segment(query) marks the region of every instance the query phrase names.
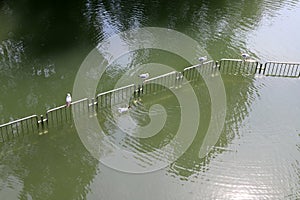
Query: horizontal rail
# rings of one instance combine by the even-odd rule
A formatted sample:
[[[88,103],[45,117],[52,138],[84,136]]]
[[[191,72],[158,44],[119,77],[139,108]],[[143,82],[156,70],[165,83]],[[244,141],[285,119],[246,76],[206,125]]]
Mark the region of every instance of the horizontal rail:
[[[218,62],[223,62],[221,61],[225,62],[223,61],[227,62],[225,61],[237,62],[252,63],[256,63],[259,61],[252,59],[244,59],[246,60],[238,59],[222,59]]]
[[[184,68],[183,72],[184,71],[185,71],[195,68],[203,66],[207,66],[205,65],[209,64],[213,62],[214,64],[214,62],[212,59],[211,61],[207,61],[199,64]]]
[[[26,117],[12,121],[1,125],[0,124],[0,128],[2,128],[6,126],[13,125],[11,124],[19,123],[19,122],[34,118],[36,118],[38,122],[38,116],[36,115],[32,115],[27,117]]]
[[[66,105],[61,105],[63,106],[56,107],[46,111],[46,113],[51,113],[49,112],[57,111],[58,110],[66,107]]]
[[[202,64],[197,64],[199,65],[194,65],[186,68],[185,67],[183,71],[186,71],[197,67],[201,65]]]
[[[272,61],[268,61],[264,64],[268,63],[281,64],[285,64],[296,65],[300,65],[300,63],[294,62],[284,62]]]
[[[145,80],[144,83],[145,83],[155,80],[161,78],[171,75],[177,73],[178,72],[174,71],[161,75]]]
[[[122,87],[111,90],[104,92],[100,93],[95,97],[97,97],[110,93],[115,92],[120,90],[129,88],[130,87],[134,87],[135,85],[136,84],[132,84]]]
[[[222,59],[218,62],[225,61],[229,61],[242,62],[244,60],[238,59]]]
[[[47,113],[55,111],[63,108],[67,107],[67,105],[62,105],[57,107],[56,107],[49,110],[47,110]],[[71,106],[72,105],[85,101],[89,100],[87,99],[89,98],[84,98],[73,102],[71,102]]]
[[[72,105],[83,102],[88,100],[88,98],[84,98],[73,102],[71,102],[71,106]]]

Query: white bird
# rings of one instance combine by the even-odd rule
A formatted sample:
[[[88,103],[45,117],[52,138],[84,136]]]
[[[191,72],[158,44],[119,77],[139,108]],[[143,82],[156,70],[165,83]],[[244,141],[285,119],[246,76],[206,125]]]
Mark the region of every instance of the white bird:
[[[119,113],[123,113],[128,111],[131,107],[132,106],[127,106],[129,107],[119,107],[118,110]]]
[[[204,57],[199,57],[198,59],[201,63],[206,61],[207,60],[207,56],[202,56]]]
[[[67,93],[66,101],[66,105],[68,108],[71,104],[72,98],[70,94],[71,93]]]
[[[150,74],[148,73],[143,73],[145,74],[141,74],[138,76],[142,79],[146,79],[149,78]]]
[[[251,57],[250,56],[250,55],[246,53],[242,53],[241,55],[243,58],[245,60]]]

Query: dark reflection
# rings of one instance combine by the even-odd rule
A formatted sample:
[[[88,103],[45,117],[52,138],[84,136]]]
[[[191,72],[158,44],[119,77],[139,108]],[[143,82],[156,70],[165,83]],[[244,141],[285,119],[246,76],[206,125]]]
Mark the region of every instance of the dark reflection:
[[[26,44],[27,49],[27,53],[33,54],[50,53],[52,54],[57,51],[60,51],[69,47],[75,46],[79,41],[79,40],[86,37],[81,11],[84,5],[81,1],[48,1],[26,0],[24,1],[5,1],[4,6],[12,11],[12,16],[15,20],[14,30],[11,30],[11,36],[15,38],[23,40]]]
[[[219,154],[225,151],[232,151],[227,147],[233,139],[239,136],[239,128],[246,117],[247,117],[251,110],[251,104],[259,95],[260,86],[254,86],[253,81],[253,77],[246,77],[238,75],[233,76],[231,75],[223,75],[223,79],[225,87],[227,99],[227,106],[225,122],[223,130],[218,141],[209,153],[204,158],[200,158],[199,155],[200,148],[207,131],[208,126],[210,122],[210,109],[211,105],[209,101],[210,97],[207,89],[202,85],[197,84],[193,86],[198,89],[194,91],[202,91],[195,94],[200,98],[199,105],[202,115],[206,116],[201,118],[197,136],[188,150],[175,162],[171,165],[168,171],[172,176],[174,174],[182,180],[189,180],[190,177],[200,172],[204,172],[209,169],[208,167],[210,160]]]
[[[46,109],[60,105],[64,103],[64,97],[66,93],[71,91],[73,82],[76,72],[85,56],[93,46],[89,41],[84,23],[85,20],[82,14],[82,10],[83,2],[75,1],[77,2],[67,1],[62,2],[54,1],[47,1],[41,2],[33,0],[26,0],[24,1],[1,1],[0,14],[0,91],[2,95],[0,97],[0,120],[1,124],[17,118],[25,117],[31,114],[38,114],[45,113]]]
[[[114,89],[117,83],[124,74],[127,73],[128,79],[119,84],[122,86],[126,86],[133,83],[141,84],[135,80],[130,74],[138,72],[142,68],[139,66],[145,65],[148,63],[158,63],[162,65],[171,66],[174,70],[181,71],[186,67],[192,65],[187,61],[181,57],[172,53],[161,50],[155,49],[144,49],[142,50],[138,50],[134,52],[130,52],[116,60],[110,65],[109,65],[99,81],[97,89],[97,94],[110,90]],[[154,77],[154,74],[151,74],[151,77]],[[164,74],[161,73],[156,76]]]
[[[181,31],[191,36],[203,45],[211,56],[217,59],[230,56],[239,56],[241,51],[247,51],[245,44],[247,39],[245,34],[258,26],[261,18],[266,12],[271,15],[284,6],[289,5],[291,8],[297,1],[278,1],[270,3],[261,0],[254,3],[246,1],[197,1],[193,0],[183,1],[151,1],[147,2],[141,1],[100,1],[87,0],[85,5],[84,14],[90,31],[93,35],[94,42],[100,42],[103,37],[107,37],[118,32],[138,27],[149,26],[154,26],[165,27]]]
[[[164,125],[161,130],[153,136],[145,138],[140,138],[134,137],[130,135],[120,128],[120,123],[116,122],[111,112],[117,113],[117,106],[112,107],[112,109],[107,109],[100,113],[98,119],[104,132],[107,136],[114,144],[122,149],[130,149],[131,152],[135,152],[138,154],[142,152],[145,153],[154,151],[158,149],[161,149],[168,144],[173,140],[176,134],[179,127],[180,121],[180,108],[179,103],[172,92],[166,88],[162,90],[162,91],[142,96],[137,103],[128,102],[131,104],[130,116],[137,125],[138,126],[145,126],[151,123],[149,115],[149,111],[150,107],[156,104],[163,106],[166,111],[168,117]],[[138,132],[131,132],[132,135],[138,135]],[[161,112],[156,111],[159,116]],[[132,127],[132,131],[137,130]],[[119,104],[118,106],[122,106],[124,104]]]
[[[284,6],[293,6],[299,1],[277,1],[270,3],[261,0],[254,3],[246,1],[198,1],[194,0],[182,1],[127,1],[113,0],[115,1],[98,1],[94,0],[78,1],[48,1],[26,0],[21,2],[15,1],[3,1],[1,5],[1,12],[3,16],[11,18],[14,24],[9,29],[2,33],[1,41],[11,37],[25,42],[29,54],[45,52],[52,53],[66,49],[71,46],[82,45],[88,44],[94,46],[104,38],[119,32],[137,27],[150,26],[157,26],[171,28],[185,33],[196,39],[207,48],[211,55],[216,55],[217,59],[224,56],[239,54],[239,50],[245,50],[246,33],[256,27],[264,13],[268,12],[271,15]]]
[[[69,125],[55,129],[50,129],[47,135],[41,136],[33,135],[24,137],[17,140],[1,144],[0,148],[1,152],[0,157],[1,163],[0,178],[2,191],[9,191],[9,187],[13,186],[14,189],[20,199],[26,199],[30,197],[33,199],[79,199],[85,199],[86,195],[89,191],[89,185],[95,176],[98,163],[83,146],[73,127]],[[21,185],[21,187],[16,186]]]

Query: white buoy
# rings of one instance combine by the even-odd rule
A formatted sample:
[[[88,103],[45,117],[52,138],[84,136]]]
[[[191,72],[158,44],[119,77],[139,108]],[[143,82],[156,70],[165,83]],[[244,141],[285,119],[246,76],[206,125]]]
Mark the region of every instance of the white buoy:
[[[68,108],[71,104],[72,98],[70,93],[67,93],[66,100],[66,105]]]
[[[138,76],[142,79],[146,79],[149,78],[150,74],[148,73],[143,73],[145,74],[141,74]]]

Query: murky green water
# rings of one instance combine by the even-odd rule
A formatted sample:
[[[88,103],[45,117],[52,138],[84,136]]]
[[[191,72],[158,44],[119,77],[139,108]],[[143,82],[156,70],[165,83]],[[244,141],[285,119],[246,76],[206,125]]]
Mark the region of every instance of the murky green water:
[[[107,167],[92,157],[83,145],[73,124],[67,124],[52,128],[44,135],[30,135],[0,144],[0,199],[300,199],[300,192],[300,126],[297,119],[300,115],[299,88],[300,81],[296,79],[263,77],[247,77],[223,75],[227,99],[227,111],[224,129],[217,143],[206,157],[200,159],[199,152],[210,118],[210,108],[209,95],[204,84],[200,81],[194,85],[199,101],[201,119],[198,133],[189,149],[176,161],[165,168],[155,172],[144,174],[123,173]],[[104,39],[116,33],[137,27],[152,26],[171,28],[182,32],[197,40],[214,59],[220,59],[224,57],[239,58],[241,52],[247,52],[260,60],[299,61],[300,40],[297,31],[300,20],[300,2],[289,0],[284,1],[258,1],[254,2],[204,1],[165,2],[117,1],[105,2],[89,1],[75,2],[69,1],[62,3],[25,1],[21,2],[9,1],[0,2],[0,123],[35,113],[44,114],[47,109],[63,104],[67,92],[72,90],[75,76],[81,63],[91,49]],[[164,146],[173,136],[178,124],[179,105],[174,96],[157,94],[143,99],[142,108],[131,113],[136,122],[146,125],[149,120],[145,112],[152,103],[159,103],[165,106],[168,116],[168,121],[162,133],[145,141],[135,141],[129,144],[130,139],[120,131],[114,131],[116,126],[109,112],[100,113],[98,119],[105,129],[107,137],[118,138],[119,145],[136,153]],[[146,61],[152,60],[172,66],[179,70],[187,66],[186,62],[165,53],[154,51],[135,55],[128,54],[129,57]],[[115,64],[120,73],[128,65],[126,56]],[[105,85],[98,86],[100,91],[112,87],[111,82],[107,81]]]

